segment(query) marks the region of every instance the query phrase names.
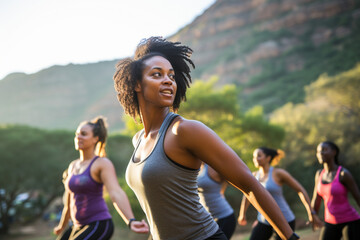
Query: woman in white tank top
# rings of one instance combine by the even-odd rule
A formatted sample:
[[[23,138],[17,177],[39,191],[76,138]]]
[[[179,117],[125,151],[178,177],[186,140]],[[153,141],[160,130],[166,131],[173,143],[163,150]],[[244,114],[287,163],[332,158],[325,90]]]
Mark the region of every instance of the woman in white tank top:
[[[294,231],[295,227],[295,217],[284,197],[282,191],[282,185],[286,184],[297,192],[307,212],[309,223],[311,223],[314,231],[315,230],[321,227],[322,223],[311,207],[310,199],[306,191],[300,183],[285,170],[280,168],[274,168],[273,166],[277,165],[281,159],[286,155],[282,150],[277,150],[265,147],[260,147],[255,149],[253,155],[254,166],[260,170],[252,173],[256,178],[270,193],[277,203],[289,224]],[[254,224],[250,239],[253,240],[268,240],[272,236],[274,231],[270,224],[266,220],[260,212],[258,214],[257,220]],[[250,204],[244,196],[240,209],[238,221],[240,225],[247,225],[246,212]],[[281,239],[277,234],[275,239]]]

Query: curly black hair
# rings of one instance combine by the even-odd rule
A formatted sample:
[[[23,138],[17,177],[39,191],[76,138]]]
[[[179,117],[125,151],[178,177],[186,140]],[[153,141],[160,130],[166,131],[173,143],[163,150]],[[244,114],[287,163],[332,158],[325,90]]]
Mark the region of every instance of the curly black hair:
[[[160,37],[150,37],[150,38],[142,40],[137,47],[133,58],[127,58],[119,61],[116,65],[116,70],[113,77],[115,90],[117,91],[117,97],[125,112],[135,119],[136,117],[140,115],[139,105],[135,89],[136,83],[142,80],[142,76],[145,65],[144,61],[154,56],[161,56],[167,59],[171,64],[175,73],[175,79],[177,86],[177,91],[172,108],[174,112],[179,109],[181,101],[186,101],[186,91],[192,81],[190,73],[190,65],[194,68],[196,67],[190,58],[193,51],[187,46],[181,45],[181,42],[172,42]]]

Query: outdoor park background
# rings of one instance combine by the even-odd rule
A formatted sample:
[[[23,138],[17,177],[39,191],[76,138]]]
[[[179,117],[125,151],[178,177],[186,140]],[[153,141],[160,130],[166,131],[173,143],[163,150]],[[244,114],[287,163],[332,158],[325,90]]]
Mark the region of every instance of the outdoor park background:
[[[254,171],[251,154],[255,148],[263,145],[284,150],[287,156],[279,165],[292,174],[306,189],[311,198],[316,170],[320,168],[315,156],[317,144],[324,140],[332,140],[340,146],[340,163],[351,171],[360,186],[360,93],[360,1],[328,0],[259,0],[255,1],[217,0],[191,22],[167,38],[191,46],[194,51],[193,57],[196,67],[193,72],[194,83],[189,90],[187,100],[181,107],[179,113],[187,118],[197,119],[205,123],[224,139]],[[71,161],[79,156],[73,146],[74,132],[79,122],[102,114],[108,119],[110,131],[107,148],[108,156],[116,167],[120,183],[127,193],[137,218],[145,218],[134,195],[124,181],[125,168],[132,152],[131,137],[140,127],[126,117],[116,99],[112,78],[115,63],[120,59],[110,59],[105,61],[82,64],[55,65],[31,74],[14,72],[0,80],[0,232],[0,239],[35,240],[55,239],[51,233],[61,201],[63,189],[61,179],[62,173]],[[285,195],[296,215],[302,239],[317,239],[318,232],[312,233],[306,222],[305,210],[296,194],[285,186]],[[109,203],[116,225],[115,239],[141,239],[138,235],[131,234]],[[237,214],[242,196],[241,192],[230,187],[225,194]],[[237,226],[237,235],[232,239],[246,239],[252,224],[246,227]],[[248,214],[249,219],[255,219],[256,213],[253,208]],[[106,43],[99,42],[99,48]]]

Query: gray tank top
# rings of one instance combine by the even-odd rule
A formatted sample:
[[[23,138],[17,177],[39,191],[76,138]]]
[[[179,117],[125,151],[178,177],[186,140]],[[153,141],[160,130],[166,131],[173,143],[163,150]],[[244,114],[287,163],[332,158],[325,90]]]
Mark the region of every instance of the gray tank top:
[[[206,210],[210,212],[214,219],[219,219],[227,217],[233,213],[233,209],[227,201],[224,196],[221,192],[222,184],[212,179],[209,175],[208,169],[208,165],[204,163],[204,168],[200,173],[198,177],[198,184],[199,188],[198,189],[200,198],[200,202],[205,206]]]
[[[177,115],[173,113],[169,113],[166,117],[160,129],[153,149],[147,158],[142,161],[135,163],[133,159],[141,140],[143,133],[143,129],[142,131],[126,171],[126,181],[135,193],[144,212],[145,212],[150,228],[151,234],[154,240],[202,240],[211,236],[217,232],[218,226],[211,216],[205,209],[199,201],[197,181],[198,170],[189,169],[176,163],[167,157],[164,150],[164,139],[166,131],[172,121]]]
[[[260,183],[267,189],[274,199],[280,208],[281,211],[285,217],[288,222],[295,220],[295,216],[291,210],[285,199],[283,195],[282,188],[282,187],[275,182],[272,177],[273,169],[273,167],[270,167],[268,175],[268,179],[264,182]],[[257,217],[258,221],[268,225],[270,225],[263,215],[259,212]],[[257,172],[256,177],[259,181],[259,172]]]

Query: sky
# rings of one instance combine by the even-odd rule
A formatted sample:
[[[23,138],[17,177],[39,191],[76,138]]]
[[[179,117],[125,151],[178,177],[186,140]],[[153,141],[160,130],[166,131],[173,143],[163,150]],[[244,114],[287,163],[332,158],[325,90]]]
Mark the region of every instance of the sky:
[[[169,37],[191,22],[217,0],[106,0],[0,0],[0,79],[13,72],[23,72],[30,74],[54,65],[81,64],[118,59],[131,56],[140,40],[152,36],[158,36]]]

